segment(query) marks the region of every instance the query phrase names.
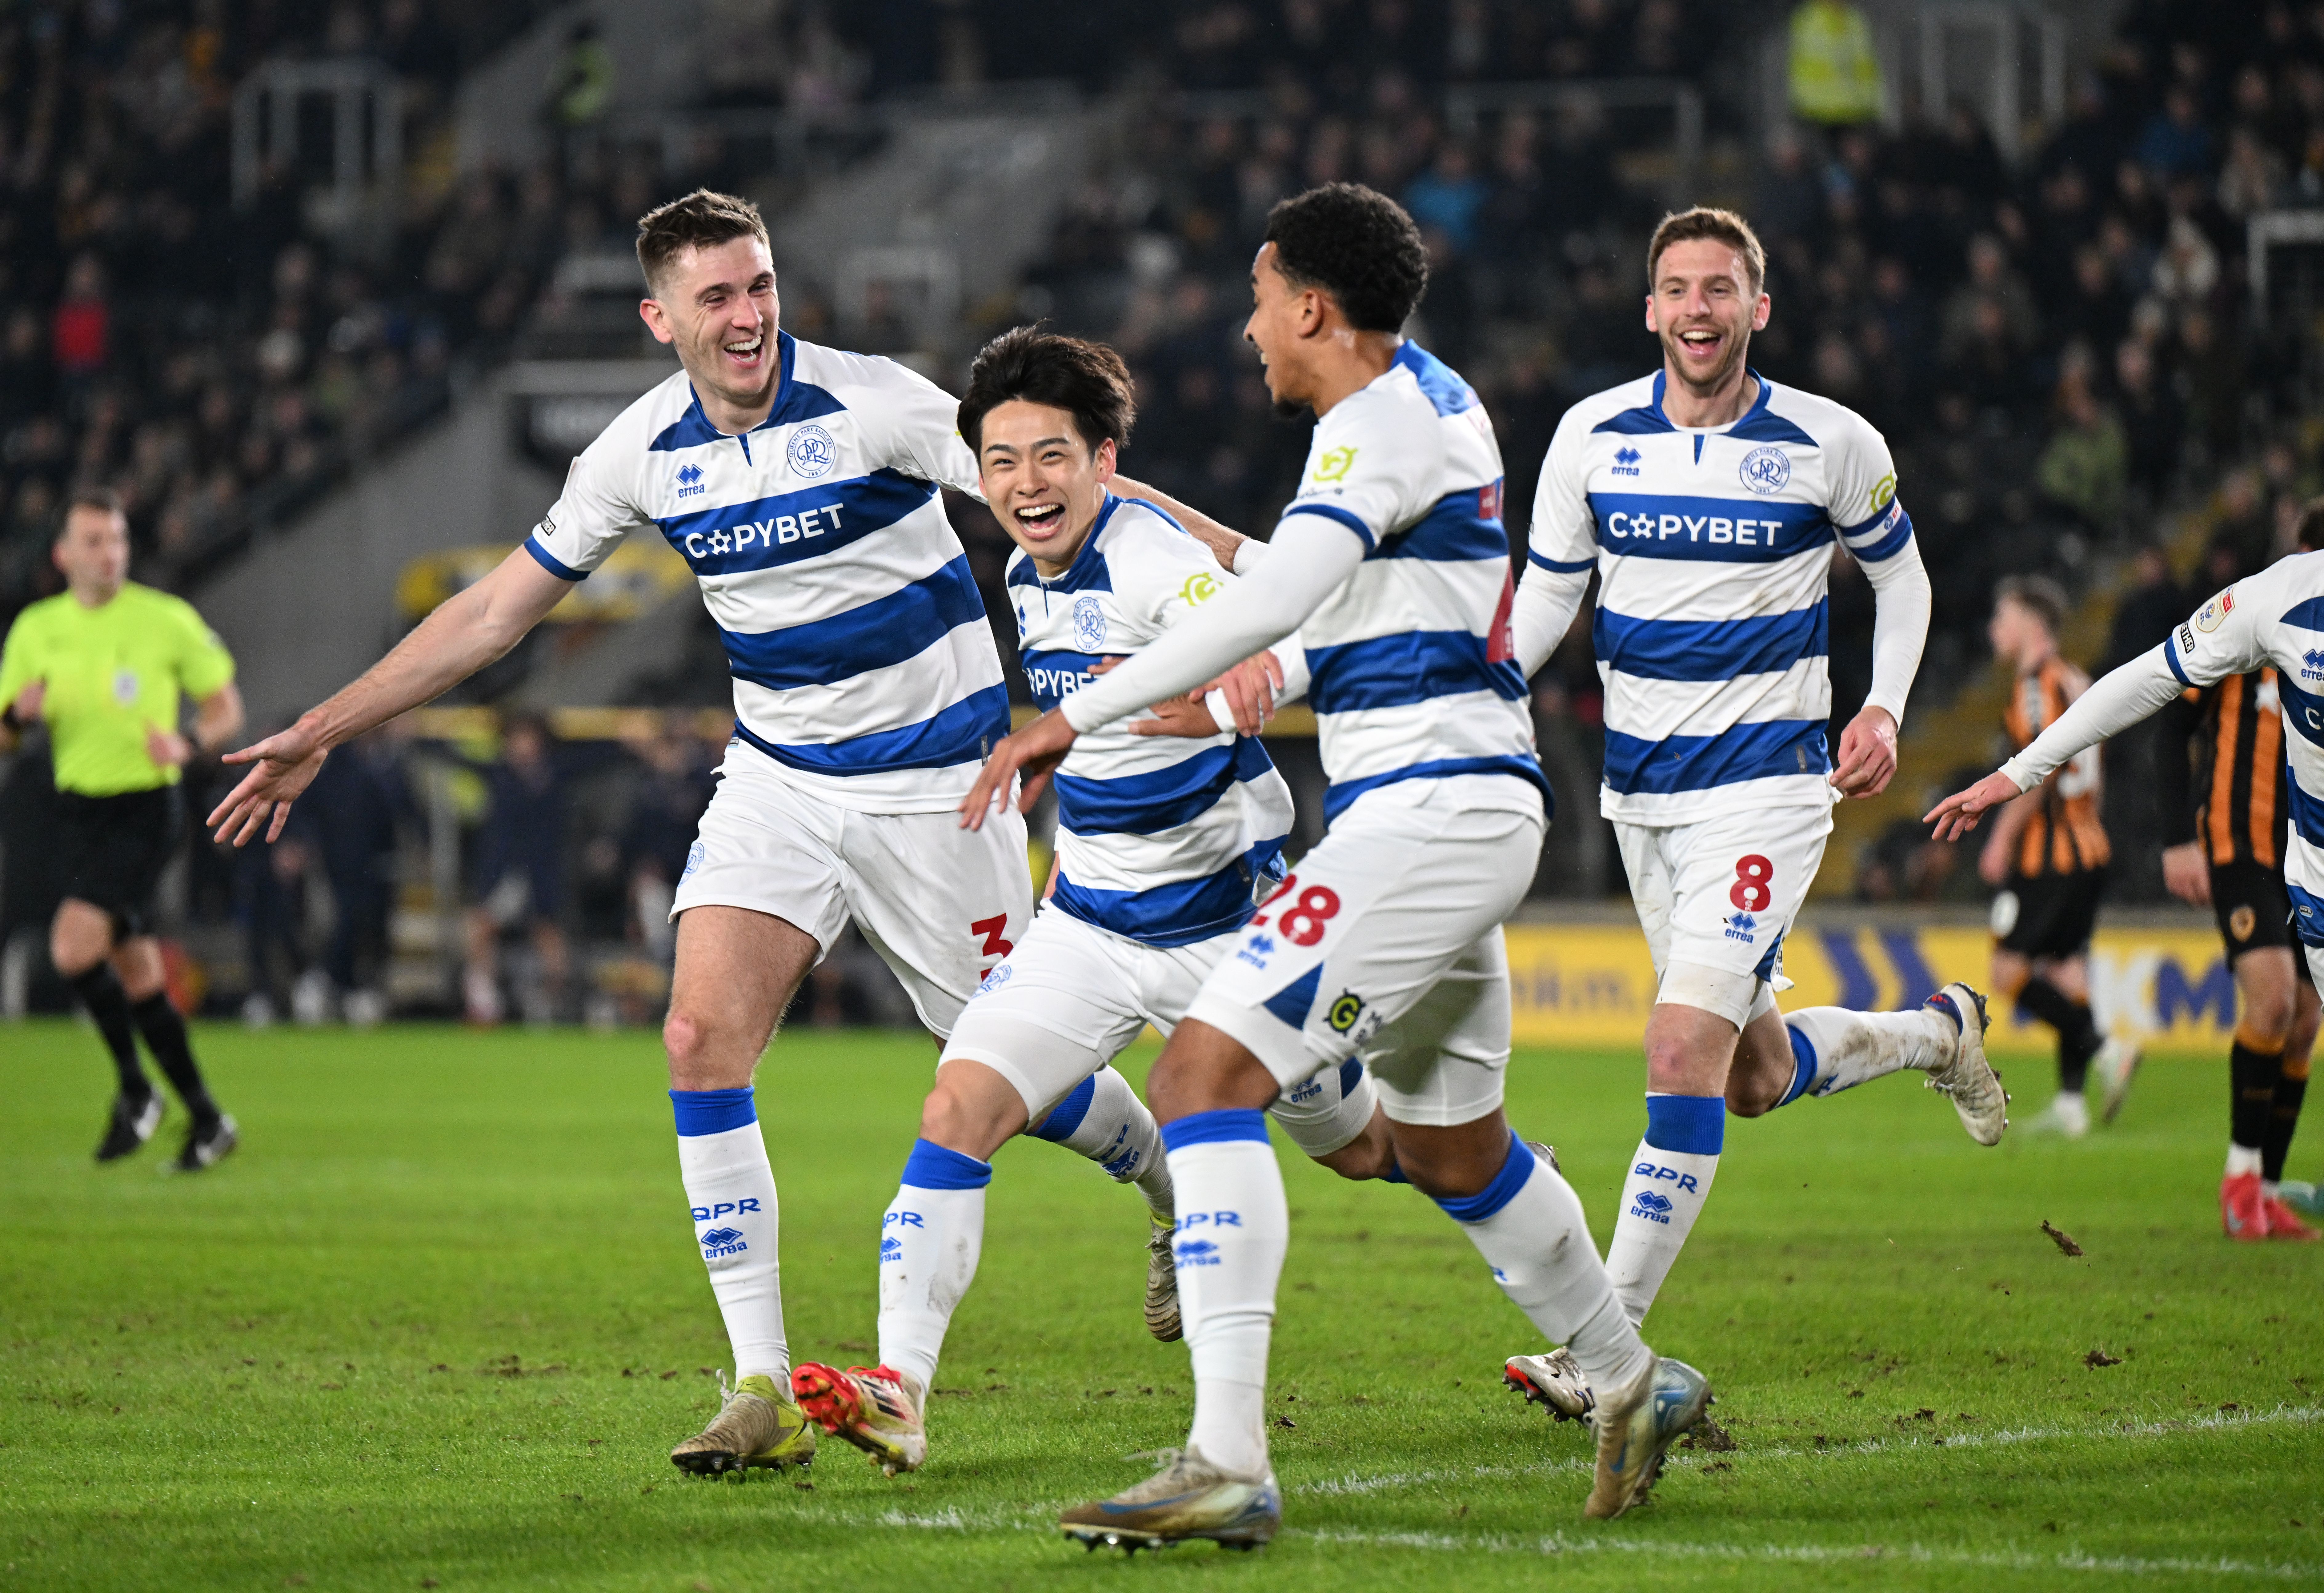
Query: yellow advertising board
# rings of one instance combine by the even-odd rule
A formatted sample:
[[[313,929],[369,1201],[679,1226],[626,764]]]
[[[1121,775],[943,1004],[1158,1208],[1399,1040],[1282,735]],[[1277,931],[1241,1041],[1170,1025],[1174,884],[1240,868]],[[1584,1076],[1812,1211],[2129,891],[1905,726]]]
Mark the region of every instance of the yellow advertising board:
[[[1655,986],[1643,935],[1633,926],[1526,923],[1507,927],[1517,1044],[1637,1046]],[[2089,956],[2093,1006],[2103,1030],[2145,1043],[2225,1054],[2237,1016],[2234,988],[2217,934],[2190,923],[2188,927],[2100,928]],[[1866,1010],[1910,1008],[1947,981],[1961,977],[1983,989],[1992,943],[1983,930],[1961,925],[1924,926],[1899,921],[1803,921],[1784,943],[1783,968],[1794,987],[1781,998],[1784,1008],[1833,1004]],[[2049,1029],[2018,1022],[2011,1002],[1994,1002],[1989,1043],[1997,1051],[2048,1052],[2053,1048]]]

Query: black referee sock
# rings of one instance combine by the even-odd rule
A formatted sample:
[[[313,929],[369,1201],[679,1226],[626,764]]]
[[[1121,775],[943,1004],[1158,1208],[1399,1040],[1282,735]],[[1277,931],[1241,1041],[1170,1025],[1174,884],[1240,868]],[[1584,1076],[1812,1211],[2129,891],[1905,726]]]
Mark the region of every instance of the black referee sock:
[[[2237,1146],[2264,1151],[2270,1144],[2282,1060],[2280,1053],[2265,1053],[2248,1045],[2239,1036],[2232,1045],[2230,1056],[2231,1087],[2231,1142]]]
[[[209,1095],[192,1054],[186,1026],[164,992],[158,991],[135,1004],[132,1010],[138,1027],[161,1068],[192,1116],[198,1128],[216,1123],[221,1114]]]
[[[2017,1007],[2052,1027],[2059,1036],[2059,1070],[2061,1091],[2080,1094],[2084,1089],[2089,1062],[2103,1044],[2088,1002],[2076,1001],[2046,979],[2038,976],[2029,980],[2016,995]]]
[[[88,1011],[115,1061],[120,1093],[142,1100],[152,1093],[152,1086],[142,1070],[137,1053],[131,1006],[124,990],[109,962],[101,961],[67,981]]]
[[[2274,1086],[2266,1137],[2263,1144],[2263,1181],[2280,1183],[2304,1099],[2308,1080],[2308,1066],[2305,1057],[2295,1063],[2287,1057]]]

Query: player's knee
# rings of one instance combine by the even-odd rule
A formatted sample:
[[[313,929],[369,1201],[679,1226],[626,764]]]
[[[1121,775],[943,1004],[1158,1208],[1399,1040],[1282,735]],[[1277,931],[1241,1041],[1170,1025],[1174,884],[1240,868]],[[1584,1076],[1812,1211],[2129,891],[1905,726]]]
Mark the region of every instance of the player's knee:
[[[2245,991],[2245,1010],[2238,1031],[2250,1042],[2257,1042],[2255,1048],[2271,1051],[2281,1050],[2292,1033],[2293,1009],[2291,991],[2268,984],[2255,986]]]
[[[744,1057],[740,1064],[740,1077],[731,1077],[737,1071],[733,1059],[743,1050],[732,1035],[722,1033],[715,1023],[694,1012],[673,1008],[664,1023],[663,1036],[673,1086],[681,1089],[734,1088],[748,1083],[753,1057]]]
[[[1731,1116],[1749,1119],[1765,1115],[1781,1103],[1784,1088],[1772,1088],[1756,1073],[1738,1068],[1730,1074],[1725,1094],[1726,1109]]]

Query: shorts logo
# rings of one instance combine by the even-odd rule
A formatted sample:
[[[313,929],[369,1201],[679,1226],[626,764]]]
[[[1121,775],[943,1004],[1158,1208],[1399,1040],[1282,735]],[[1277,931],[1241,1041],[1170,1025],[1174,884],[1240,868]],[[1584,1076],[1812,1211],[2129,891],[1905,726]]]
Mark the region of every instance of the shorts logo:
[[[698,839],[690,846],[681,879],[690,878],[702,865],[706,855],[706,847],[704,843]]]
[[[1639,465],[1642,456],[1638,449],[1626,446],[1617,450],[1609,474],[1622,476],[1637,477],[1642,474]]]
[[[1726,926],[1723,933],[1726,938],[1748,944],[1755,944],[1757,922],[1754,915],[1748,911],[1740,911],[1723,920]]]
[[[2238,906],[2229,914],[2228,927],[2231,938],[2239,942],[2249,940],[2256,926],[2256,916],[2255,909],[2248,906]]]
[[[1261,970],[1267,966],[1268,959],[1277,946],[1272,937],[1263,934],[1253,934],[1237,953],[1237,959]]]
[[[704,482],[704,472],[699,465],[688,462],[675,474],[678,485],[677,497],[683,498],[703,494],[707,491]]]
[[[1326,1014],[1326,1023],[1334,1032],[1344,1035],[1351,1030],[1363,1014],[1364,1005],[1363,999],[1351,992],[1343,992],[1332,1004]]]
[[[1072,612],[1072,621],[1076,642],[1084,651],[1093,651],[1103,645],[1109,626],[1102,604],[1095,596],[1085,594],[1075,599]]]
[[[976,993],[980,995],[1005,984],[1013,975],[1013,968],[1010,963],[1004,962],[994,968],[983,977],[979,985]]]
[[[1792,466],[1787,456],[1779,448],[1770,446],[1762,446],[1750,451],[1744,458],[1739,468],[1739,478],[1746,488],[1760,495],[1771,495],[1784,489],[1792,475]]]
[[[1342,447],[1325,451],[1318,459],[1312,473],[1312,480],[1320,483],[1335,483],[1343,481],[1350,475],[1359,450],[1353,447]]]
[[[808,424],[795,430],[787,446],[786,454],[791,468],[798,475],[811,479],[821,477],[830,472],[835,461],[835,444],[828,432],[818,426]]]
[[[741,1253],[747,1249],[742,1231],[730,1227],[717,1227],[704,1232],[699,1238],[706,1258]]]
[[[139,695],[139,678],[134,670],[124,668],[115,672],[112,685],[113,695],[117,703],[124,706],[134,705]]]
[[[2006,939],[2015,928],[2020,916],[2021,905],[2017,896],[2014,891],[2005,890],[1997,894],[1992,902],[1989,923],[1990,933],[1997,939]]]

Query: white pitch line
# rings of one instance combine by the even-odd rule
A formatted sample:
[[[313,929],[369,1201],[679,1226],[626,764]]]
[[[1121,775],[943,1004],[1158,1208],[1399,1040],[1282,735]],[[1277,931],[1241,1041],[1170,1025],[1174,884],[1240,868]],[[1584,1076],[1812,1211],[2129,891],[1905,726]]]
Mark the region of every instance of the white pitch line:
[[[1845,1546],[1665,1542],[1649,1540],[1577,1538],[1558,1534],[1532,1538],[1484,1535],[1467,1537],[1438,1533],[1366,1533],[1327,1529],[1298,1531],[1293,1535],[1352,1546],[1405,1548],[1428,1552],[1475,1552],[1554,1556],[1568,1554],[1633,1554],[1659,1558],[1815,1563],[1894,1560],[1918,1564],[1940,1564],[2009,1570],[2096,1572],[2144,1576],[2221,1575],[2306,1581],[2324,1579],[2324,1565],[2236,1561],[2099,1556],[2070,1552],[2050,1554],[1936,1550],[1918,1544]]]
[[[2186,1418],[2115,1423],[2094,1426],[2026,1427],[1986,1433],[1960,1433],[1938,1438],[1877,1439],[1835,1442],[1827,1448],[1751,1447],[1735,1451],[1738,1459],[1834,1460],[1886,1453],[1992,1447],[2065,1439],[2133,1439],[2284,1423],[2307,1424],[2324,1420],[2324,1407],[2275,1407],[2268,1411],[2206,1413]],[[1422,1484],[1591,1470],[1594,1459],[1586,1453],[1521,1466],[1482,1466],[1421,1471],[1347,1475],[1293,1485],[1288,1493],[1333,1496],[1364,1495]],[[1673,1451],[1668,1459],[1675,1467],[1702,1466],[1711,1451]]]

